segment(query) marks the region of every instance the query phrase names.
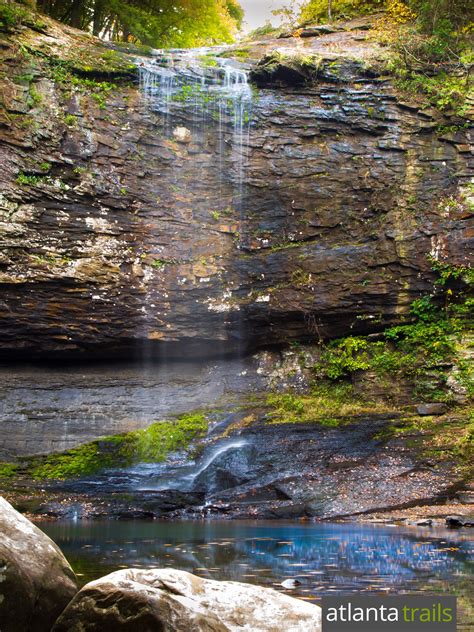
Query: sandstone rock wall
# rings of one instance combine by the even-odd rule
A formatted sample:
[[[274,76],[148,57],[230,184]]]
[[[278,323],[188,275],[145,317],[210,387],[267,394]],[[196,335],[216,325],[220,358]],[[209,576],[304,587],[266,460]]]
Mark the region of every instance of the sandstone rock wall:
[[[228,151],[220,165],[216,152],[217,134],[212,125],[185,144],[176,142],[168,122],[155,112],[137,87],[120,83],[99,97],[87,84],[61,85],[51,70],[51,56],[60,42],[73,48],[75,33],[55,26],[47,36],[26,32],[2,40],[3,104],[1,127],[0,196],[0,350],[4,356],[89,351],[169,356],[213,355],[284,343],[298,339],[315,339],[373,330],[398,321],[413,299],[430,290],[433,279],[427,255],[442,256],[454,264],[467,263],[470,212],[453,198],[474,172],[468,129],[443,133],[438,114],[400,101],[388,79],[367,72],[362,61],[322,59],[317,80],[297,87],[267,83],[255,93],[247,163],[241,184],[231,132],[224,138]]]

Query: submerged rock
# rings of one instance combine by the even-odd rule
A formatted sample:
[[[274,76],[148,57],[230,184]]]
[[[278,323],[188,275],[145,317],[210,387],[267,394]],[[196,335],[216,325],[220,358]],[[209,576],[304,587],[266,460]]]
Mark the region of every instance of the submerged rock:
[[[410,525],[424,527],[431,527],[433,523],[433,520],[431,519],[422,518],[417,520],[408,521],[409,526]]]
[[[53,541],[12,507],[7,501],[0,497],[0,631],[5,632],[49,632],[55,620],[77,591],[75,575],[67,561]]]
[[[301,585],[301,582],[296,579],[287,579],[282,582],[281,581],[281,586],[287,589],[293,589]]]
[[[321,612],[319,607],[279,593],[271,589],[235,582],[221,582],[199,578],[189,573],[172,569],[153,569],[149,570],[129,569],[116,572],[88,584],[80,591],[58,619],[51,632],[86,632],[94,630],[128,630],[135,629],[144,632],[159,630],[197,632],[277,632],[284,630],[288,632],[319,632],[321,624]]]

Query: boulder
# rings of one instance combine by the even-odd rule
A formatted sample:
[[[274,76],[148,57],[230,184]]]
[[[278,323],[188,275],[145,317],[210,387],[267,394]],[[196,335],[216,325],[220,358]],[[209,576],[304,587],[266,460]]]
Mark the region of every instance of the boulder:
[[[429,404],[424,404],[417,406],[417,411],[418,415],[423,416],[433,416],[442,415],[447,412],[448,408],[445,403],[427,403]]]
[[[0,496],[0,631],[5,632],[49,632],[58,616],[73,597],[77,591],[75,575],[67,561],[55,543],[40,530],[18,512]]]
[[[451,528],[472,527],[474,526],[474,516],[451,515],[446,517],[445,521],[447,526]]]
[[[176,141],[180,143],[187,144],[191,142],[192,138],[191,132],[188,128],[180,126],[181,127],[176,127],[173,131],[173,136]]]
[[[144,632],[160,630],[171,632],[186,630],[186,632],[278,632],[282,630],[286,632],[319,632],[321,624],[321,611],[319,607],[277,592],[272,589],[235,582],[225,582],[203,579],[186,572],[172,569],[129,569],[116,572],[86,585],[75,597],[56,622],[51,632],[71,632],[137,630]]]

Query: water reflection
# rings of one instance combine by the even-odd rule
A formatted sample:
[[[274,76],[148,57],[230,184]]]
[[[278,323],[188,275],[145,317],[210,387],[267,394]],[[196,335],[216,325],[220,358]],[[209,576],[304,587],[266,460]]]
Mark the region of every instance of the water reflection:
[[[461,594],[472,576],[474,553],[474,544],[466,534],[443,530],[338,524],[307,525],[295,523],[229,522],[126,523],[108,522],[90,522],[40,524],[41,528],[57,542],[84,582],[123,567],[175,567],[208,578],[242,581],[281,588],[280,582],[293,576],[302,583],[292,594],[308,599],[319,599],[323,594],[358,592],[448,592]]]

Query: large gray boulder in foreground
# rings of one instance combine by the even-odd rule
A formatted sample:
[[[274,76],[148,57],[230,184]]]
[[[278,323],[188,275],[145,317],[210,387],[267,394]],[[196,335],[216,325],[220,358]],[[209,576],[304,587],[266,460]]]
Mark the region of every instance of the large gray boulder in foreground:
[[[0,632],[49,632],[56,619],[77,591],[75,575],[64,556],[51,539],[13,508],[7,501],[0,496]]]
[[[272,589],[235,582],[223,582],[203,579],[186,572],[172,569],[129,569],[116,572],[86,585],[75,597],[59,618],[51,632],[118,632],[126,630],[133,632],[277,632],[319,632],[321,628],[321,611],[319,607],[277,592]]]

